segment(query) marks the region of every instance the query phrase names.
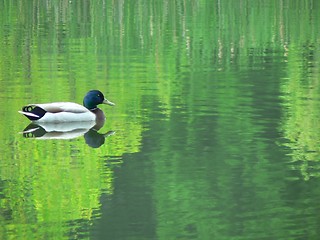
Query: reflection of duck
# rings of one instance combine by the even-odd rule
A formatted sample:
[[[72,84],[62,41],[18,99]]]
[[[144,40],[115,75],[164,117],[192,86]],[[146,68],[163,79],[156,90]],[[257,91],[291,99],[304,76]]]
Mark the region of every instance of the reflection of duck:
[[[105,138],[115,133],[114,131],[110,131],[104,134],[96,132],[104,125],[104,121],[98,123],[94,121],[89,122],[83,122],[61,123],[58,124],[54,123],[32,123],[27,126],[22,133],[25,138],[48,139],[71,139],[79,137],[83,135],[87,144],[91,147],[97,148],[104,144]]]
[[[70,122],[98,121],[106,118],[103,111],[96,107],[100,104],[106,104],[114,106],[115,104],[107,100],[101,92],[97,90],[91,90],[85,95],[83,102],[83,106],[76,103],[68,102],[60,102],[41,104],[30,104],[22,108],[22,111],[18,112],[24,115],[29,119],[34,122],[49,122],[53,123]]]
[[[32,123],[27,126],[23,131],[23,136],[27,138],[48,139],[72,139],[83,135],[91,129],[95,124],[94,120],[90,122],[89,121],[87,122],[78,122],[62,123],[56,124],[58,123]]]
[[[107,133],[103,134],[98,133],[96,130],[92,129],[91,129],[86,133],[85,132],[84,137],[87,144],[88,145],[93,148],[98,148],[105,143],[105,138],[114,134],[116,133],[113,131],[108,131]]]

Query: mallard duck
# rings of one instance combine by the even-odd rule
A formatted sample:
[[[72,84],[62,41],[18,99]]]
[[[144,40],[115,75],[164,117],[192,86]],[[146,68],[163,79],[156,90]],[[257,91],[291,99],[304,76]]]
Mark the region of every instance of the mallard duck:
[[[103,111],[98,108],[97,105],[102,104],[107,104],[112,106],[116,105],[103,97],[105,96],[98,90],[91,90],[85,95],[83,102],[83,106],[79,104],[70,102],[60,102],[40,104],[30,104],[23,107],[19,113],[23,114],[29,119],[34,122],[49,122],[58,123],[62,122],[95,121],[104,121],[105,117]]]

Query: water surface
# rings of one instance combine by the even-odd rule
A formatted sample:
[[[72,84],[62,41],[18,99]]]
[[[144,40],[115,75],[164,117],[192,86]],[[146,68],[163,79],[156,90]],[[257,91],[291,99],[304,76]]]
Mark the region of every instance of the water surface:
[[[0,1],[0,93],[1,106],[0,208],[0,239],[318,239],[320,187],[319,141],[320,93],[319,76],[319,5],[317,1],[230,1],[45,1],[34,3],[19,1],[14,4],[9,1]],[[69,101],[81,103],[84,95],[89,89],[100,89],[108,99],[116,103],[116,107],[101,106],[107,115],[106,123],[100,128],[73,133],[72,137],[59,134],[50,126],[42,126],[37,133],[21,134],[26,128],[30,130],[29,121],[16,112],[26,103]]]

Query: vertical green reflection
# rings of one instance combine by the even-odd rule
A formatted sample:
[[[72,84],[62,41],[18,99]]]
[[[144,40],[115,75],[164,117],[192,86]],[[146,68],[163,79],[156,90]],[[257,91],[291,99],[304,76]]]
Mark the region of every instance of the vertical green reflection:
[[[303,179],[308,180],[312,177],[320,177],[320,161],[319,163],[320,151],[319,145],[320,139],[320,129],[319,124],[320,112],[319,89],[320,91],[319,78],[319,63],[320,57],[319,52],[319,48],[311,44],[304,48],[295,45],[291,47],[288,56],[288,77],[283,79],[281,89],[283,93],[283,105],[284,113],[282,123],[282,129],[287,142],[283,144],[287,146],[292,150],[290,155],[291,159],[290,167],[300,171]]]

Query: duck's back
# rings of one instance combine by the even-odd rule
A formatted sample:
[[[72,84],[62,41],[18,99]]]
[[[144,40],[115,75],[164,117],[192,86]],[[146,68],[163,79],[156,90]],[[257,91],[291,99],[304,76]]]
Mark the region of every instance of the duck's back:
[[[54,113],[64,112],[75,113],[84,113],[89,111],[87,108],[79,104],[71,102],[57,102],[53,103],[35,104],[31,104],[27,106],[36,106],[41,108],[47,112]]]

